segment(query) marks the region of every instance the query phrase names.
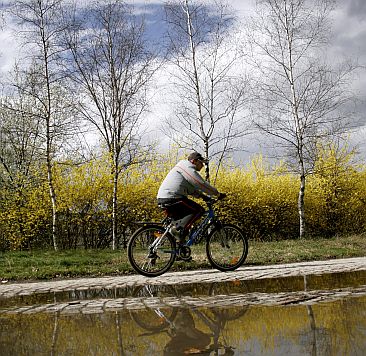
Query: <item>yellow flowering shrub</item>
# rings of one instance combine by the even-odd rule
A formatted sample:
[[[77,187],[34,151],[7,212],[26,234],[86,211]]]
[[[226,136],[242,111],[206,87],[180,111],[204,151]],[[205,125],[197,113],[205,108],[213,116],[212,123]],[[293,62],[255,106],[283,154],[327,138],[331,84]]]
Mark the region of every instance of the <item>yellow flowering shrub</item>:
[[[298,176],[288,173],[283,163],[271,168],[259,155],[247,167],[235,167],[228,165],[221,168],[214,184],[219,190],[228,194],[227,198],[216,205],[216,210],[222,221],[239,225],[250,238],[268,240],[298,237],[299,220],[297,203],[300,184]],[[85,248],[105,247],[110,246],[112,222],[112,196],[113,184],[108,155],[80,165],[57,165],[54,170],[58,212],[57,217],[57,234],[61,248],[74,248],[81,245]],[[329,147],[324,147],[316,164],[314,174],[307,177],[305,195],[305,212],[307,232],[312,235],[325,236],[364,232],[366,227],[366,166],[358,166],[352,163],[352,154]],[[32,184],[24,184],[22,190],[18,191],[4,186],[0,186],[0,249],[14,249],[51,246],[51,209],[47,183],[40,178],[43,172],[40,168],[38,178],[32,180]],[[157,206],[156,197],[160,184],[168,172],[181,157],[174,151],[164,155],[148,157],[140,163],[133,164],[121,172],[118,185],[118,230],[120,246],[125,245],[130,235],[138,226],[137,221],[161,221],[165,216]]]
[[[11,249],[13,250],[25,248],[30,248],[32,245],[43,244],[43,240],[50,239],[49,230],[49,226],[50,208],[47,184],[41,180],[37,173],[33,173],[27,180],[25,177],[20,178],[15,185],[17,189],[12,188],[8,189],[4,188],[0,189],[0,249]]]
[[[226,192],[229,196],[219,206],[220,216],[222,216],[224,221],[233,223],[239,225],[251,238],[268,239],[272,239],[278,237],[293,237],[297,230],[297,213],[296,209],[297,185],[297,181],[295,177],[289,174],[284,173],[282,164],[271,169],[263,160],[261,155],[253,160],[249,166],[245,169],[239,168],[227,170],[225,168],[221,170],[217,184],[220,191]]]
[[[336,234],[357,233],[365,231],[366,223],[365,205],[366,189],[366,170],[364,166],[352,164],[353,152],[348,152],[346,148],[339,150],[332,146],[321,149],[320,157],[316,163],[315,172],[309,179],[306,201],[307,213],[307,221],[312,232],[318,234],[327,236],[332,236]]]
[[[100,159],[87,162],[81,165],[60,165],[55,168],[55,179],[57,195],[58,213],[58,225],[57,233],[60,245],[64,248],[72,248],[81,245],[86,248],[95,247],[104,247],[108,246],[110,241],[111,217],[111,201],[112,181],[107,157],[105,155]]]

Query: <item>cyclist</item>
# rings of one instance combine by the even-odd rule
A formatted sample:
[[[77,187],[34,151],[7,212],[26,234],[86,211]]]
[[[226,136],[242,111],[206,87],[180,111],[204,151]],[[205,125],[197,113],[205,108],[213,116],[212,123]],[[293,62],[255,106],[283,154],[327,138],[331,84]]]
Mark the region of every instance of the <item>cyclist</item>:
[[[194,151],[184,160],[179,161],[171,170],[163,181],[159,189],[157,196],[158,205],[166,211],[168,215],[176,222],[175,230],[171,231],[178,239],[178,243],[184,243],[184,239],[193,223],[201,217],[206,210],[201,205],[188,198],[188,196],[198,197],[204,199],[208,197],[204,194],[215,196],[222,199],[226,194],[220,192],[201,177],[202,176],[198,173],[207,162],[200,153]]]

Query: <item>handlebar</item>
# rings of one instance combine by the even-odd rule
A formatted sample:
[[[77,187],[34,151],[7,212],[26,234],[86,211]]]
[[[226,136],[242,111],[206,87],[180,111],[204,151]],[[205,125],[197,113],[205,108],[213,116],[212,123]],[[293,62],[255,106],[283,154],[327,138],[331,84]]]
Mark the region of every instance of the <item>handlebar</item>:
[[[227,194],[225,193],[220,193],[218,197],[204,196],[200,197],[208,204],[213,204],[217,202],[226,198],[227,196]]]

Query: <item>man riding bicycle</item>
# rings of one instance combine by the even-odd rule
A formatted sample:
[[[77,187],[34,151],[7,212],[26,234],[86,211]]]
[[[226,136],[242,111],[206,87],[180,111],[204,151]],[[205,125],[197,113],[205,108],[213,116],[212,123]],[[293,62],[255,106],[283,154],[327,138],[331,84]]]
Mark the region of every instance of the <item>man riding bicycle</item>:
[[[193,152],[188,156],[187,160],[181,160],[171,170],[163,181],[159,189],[157,197],[158,205],[165,210],[168,215],[176,222],[175,226],[171,231],[178,239],[178,243],[184,243],[184,239],[193,223],[201,217],[206,210],[201,205],[188,198],[189,195],[205,199],[206,195],[215,196],[220,198],[226,195],[221,193],[214,187],[204,180],[199,173],[198,173],[207,162],[199,152]]]
[[[239,226],[229,223],[224,223],[216,216],[213,206],[215,201],[205,195],[214,196],[219,199],[224,198],[226,194],[221,193],[201,177],[199,173],[206,161],[199,152],[192,152],[186,160],[181,160],[167,175],[161,185],[157,197],[159,206],[164,209],[169,219],[164,219],[161,223],[149,222],[142,222],[142,226],[134,232],[128,243],[128,258],[133,268],[139,273],[148,277],[154,277],[159,276],[168,271],[176,260],[191,261],[191,246],[200,243],[205,246],[205,251],[210,264],[215,268],[221,271],[232,271],[240,267],[245,261],[248,251],[248,239]],[[207,201],[207,210],[187,197],[191,195],[203,198]],[[192,227],[193,223],[202,216],[201,222]],[[189,240],[185,243],[185,238],[188,234]]]

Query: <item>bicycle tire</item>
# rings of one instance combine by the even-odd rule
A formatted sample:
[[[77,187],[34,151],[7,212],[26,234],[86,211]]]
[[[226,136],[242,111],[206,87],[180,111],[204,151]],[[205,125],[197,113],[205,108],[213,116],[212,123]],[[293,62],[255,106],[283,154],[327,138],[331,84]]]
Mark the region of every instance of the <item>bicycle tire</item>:
[[[146,225],[135,232],[131,237],[128,243],[127,250],[128,248],[128,258],[131,265],[139,274],[149,277],[155,277],[161,275],[170,269],[175,260],[176,256],[175,249],[176,251],[175,239],[170,234],[166,234],[164,240],[157,250],[156,258],[149,257],[149,247],[156,238],[160,236],[165,232],[165,228],[160,225]]]
[[[208,236],[206,244],[206,252],[208,260],[213,267],[221,271],[231,271],[236,269],[244,263],[248,253],[248,240],[240,228],[232,224],[224,224],[220,227],[215,227]]]

